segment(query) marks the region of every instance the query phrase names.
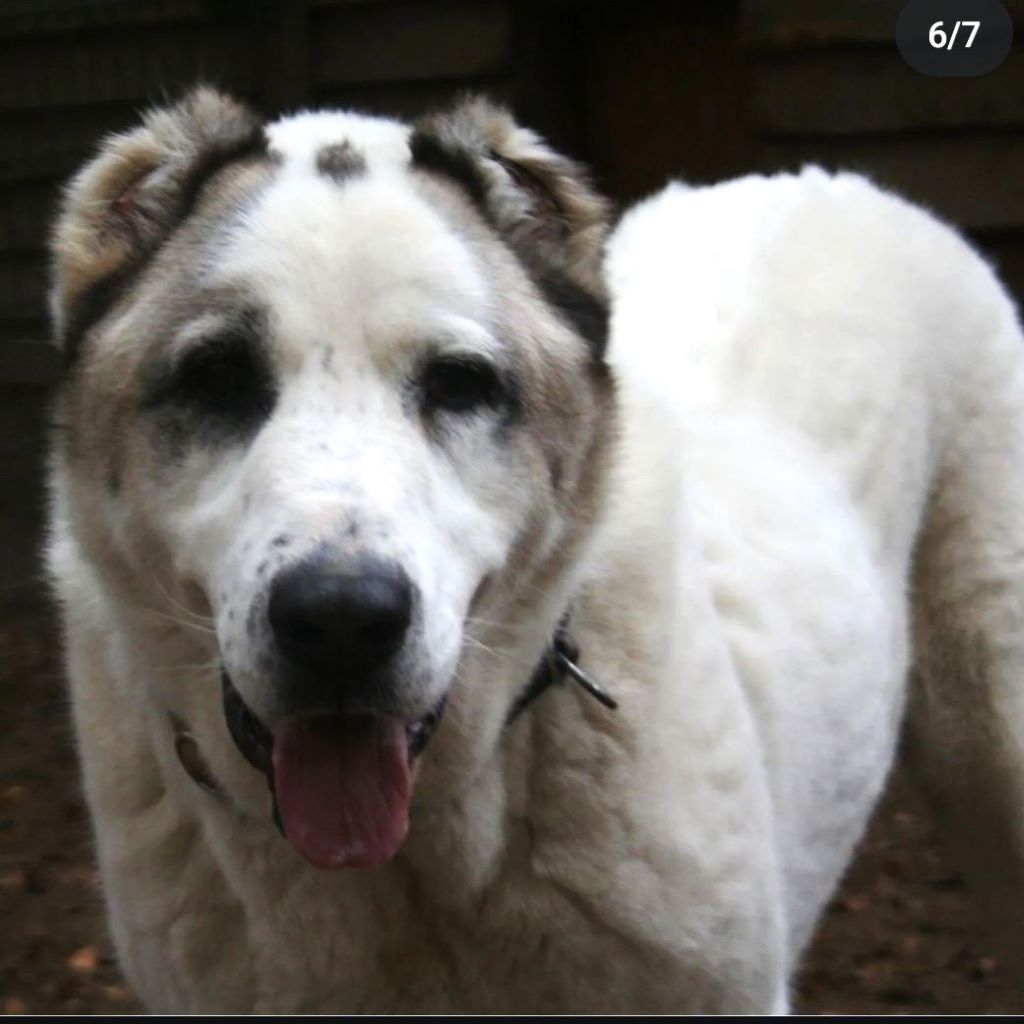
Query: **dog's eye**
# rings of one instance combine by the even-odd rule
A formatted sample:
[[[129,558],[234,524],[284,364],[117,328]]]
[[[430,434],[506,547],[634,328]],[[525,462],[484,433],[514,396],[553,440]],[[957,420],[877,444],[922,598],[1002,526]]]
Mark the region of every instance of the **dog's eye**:
[[[213,406],[230,399],[237,388],[248,386],[255,374],[251,359],[239,345],[232,341],[222,342],[218,340],[189,353],[182,362],[176,374],[176,386],[179,396],[200,404]]]
[[[170,404],[188,408],[242,428],[257,423],[270,414],[276,397],[272,376],[264,360],[255,350],[255,343],[245,335],[228,334],[204,342],[188,352],[166,380],[162,382],[150,396],[149,404]]]
[[[477,359],[442,358],[434,361],[428,365],[423,375],[421,383],[424,405],[428,411],[439,410],[454,412],[468,412],[482,405],[495,405],[501,399],[502,387],[498,373],[487,363]]]

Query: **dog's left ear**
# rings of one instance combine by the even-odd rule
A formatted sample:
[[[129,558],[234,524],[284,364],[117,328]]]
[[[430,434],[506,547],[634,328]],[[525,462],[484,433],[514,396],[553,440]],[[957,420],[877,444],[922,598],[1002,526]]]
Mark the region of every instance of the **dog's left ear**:
[[[549,148],[537,134],[518,125],[507,111],[480,98],[471,98],[447,112],[426,116],[416,125],[410,139],[413,166],[448,177],[461,186],[540,282],[558,280],[567,288],[580,288],[598,300],[604,296],[601,262],[609,224],[609,204],[594,191],[583,168]]]
[[[172,106],[150,110],[138,126],[126,132],[109,135],[94,158],[87,162],[68,184],[51,239],[52,267],[51,311],[56,339],[63,345],[67,362],[73,360],[81,337],[192,210],[205,183],[230,162],[266,152],[266,140],[260,120],[243,105],[209,87],[200,86]]]

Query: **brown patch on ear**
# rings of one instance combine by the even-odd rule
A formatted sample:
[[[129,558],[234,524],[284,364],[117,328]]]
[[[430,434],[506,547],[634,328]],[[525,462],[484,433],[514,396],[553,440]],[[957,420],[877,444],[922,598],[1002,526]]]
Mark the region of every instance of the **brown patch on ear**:
[[[175,106],[148,112],[139,128],[105,138],[100,151],[69,183],[51,240],[52,272],[51,310],[56,338],[64,346],[66,363],[73,361],[83,334],[108,309],[123,287],[190,213],[204,184],[228,163],[266,151],[266,141],[260,121],[243,106],[207,87],[197,88]]]
[[[477,97],[462,103],[449,112],[427,116],[416,125],[410,140],[413,166],[455,180],[474,201],[538,279],[553,273],[598,299],[605,295],[600,265],[609,224],[609,205],[592,189],[587,173],[574,162],[550,149],[537,134],[518,125],[507,111]]]

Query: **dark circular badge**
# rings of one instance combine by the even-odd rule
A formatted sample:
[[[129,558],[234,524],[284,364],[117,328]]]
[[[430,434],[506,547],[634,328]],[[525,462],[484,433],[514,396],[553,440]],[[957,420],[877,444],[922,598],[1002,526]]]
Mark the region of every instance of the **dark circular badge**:
[[[905,61],[916,71],[932,77],[973,77],[985,74],[997,68],[1007,57],[1013,43],[1013,21],[1001,0],[910,0],[902,10],[896,22],[895,33],[897,46]]]

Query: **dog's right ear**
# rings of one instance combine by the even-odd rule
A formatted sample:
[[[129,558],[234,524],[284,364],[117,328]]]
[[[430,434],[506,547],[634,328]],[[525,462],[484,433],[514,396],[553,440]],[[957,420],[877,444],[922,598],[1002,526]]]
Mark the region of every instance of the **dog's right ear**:
[[[265,151],[266,141],[261,122],[244,106],[208,87],[199,87],[174,106],[150,111],[139,128],[104,139],[100,152],[69,182],[51,239],[52,267],[51,311],[55,337],[64,349],[66,361],[72,361],[82,336],[113,302],[123,284],[137,271],[191,210],[204,183],[228,162]]]
[[[526,266],[549,300],[567,316],[602,359],[607,339],[607,312],[601,262],[610,219],[608,203],[595,191],[584,168],[550,148],[538,135],[516,123],[508,111],[483,99],[470,97],[446,111],[424,117],[415,125],[409,141],[413,168],[444,177],[462,190]]]

